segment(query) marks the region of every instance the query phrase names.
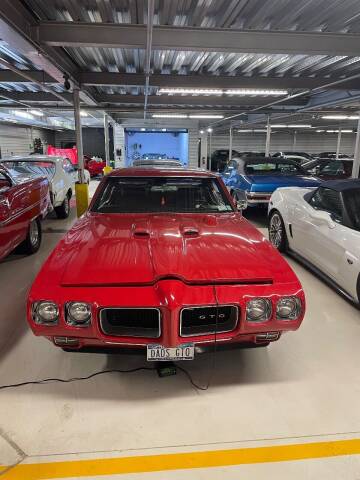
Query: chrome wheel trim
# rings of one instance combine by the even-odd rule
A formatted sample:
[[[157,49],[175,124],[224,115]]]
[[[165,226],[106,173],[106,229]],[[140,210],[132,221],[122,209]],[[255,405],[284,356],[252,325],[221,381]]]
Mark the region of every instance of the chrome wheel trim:
[[[32,246],[36,246],[38,244],[39,240],[39,229],[38,224],[36,220],[35,220],[31,222],[29,228],[29,236],[30,242]]]
[[[283,237],[283,231],[282,224],[280,216],[276,213],[271,217],[270,224],[269,233],[269,237],[270,241],[276,248],[279,248],[281,244]]]

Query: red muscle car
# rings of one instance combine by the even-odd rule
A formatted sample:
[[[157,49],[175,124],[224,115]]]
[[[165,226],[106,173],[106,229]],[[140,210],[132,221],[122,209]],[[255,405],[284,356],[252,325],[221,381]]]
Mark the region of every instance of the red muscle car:
[[[97,176],[103,174],[103,169],[106,165],[106,163],[101,159],[93,159],[86,155],[84,155],[84,164],[85,168],[89,171],[91,177]]]
[[[2,259],[18,246],[21,246],[24,253],[33,254],[39,249],[41,242],[41,219],[44,218],[51,207],[48,179],[40,177],[31,177],[19,174],[16,171],[0,166],[0,260]]]
[[[304,317],[305,299],[301,284],[287,263],[255,227],[250,224],[237,209],[221,179],[217,175],[205,171],[128,168],[114,171],[102,180],[87,212],[71,229],[51,254],[32,286],[28,300],[28,321],[35,335],[44,336],[65,350],[102,351],[114,348],[147,348],[148,360],[165,360],[192,359],[197,346],[232,343],[263,346],[279,338],[283,332],[298,329]]]

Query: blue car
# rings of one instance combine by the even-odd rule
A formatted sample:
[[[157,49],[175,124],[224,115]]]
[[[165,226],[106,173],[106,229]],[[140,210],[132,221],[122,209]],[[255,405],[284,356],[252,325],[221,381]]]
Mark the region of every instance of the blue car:
[[[293,186],[300,187],[316,187],[321,184],[321,180],[311,175],[295,162],[288,159],[265,157],[256,157],[251,158],[241,158],[233,159],[228,165],[221,176],[224,182],[236,202],[238,199],[237,191],[244,191],[246,195],[248,206],[255,206],[268,203],[272,194],[277,188]]]

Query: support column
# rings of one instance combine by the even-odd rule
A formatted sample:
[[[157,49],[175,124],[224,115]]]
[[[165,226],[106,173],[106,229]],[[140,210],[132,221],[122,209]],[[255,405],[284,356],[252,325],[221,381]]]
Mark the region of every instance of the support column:
[[[208,149],[207,134],[204,130],[200,130],[200,152],[199,167],[205,169],[207,168],[207,159]]]
[[[209,135],[208,148],[209,146],[209,152],[207,160],[207,170],[211,170],[211,164],[212,146],[212,134],[213,130],[211,127],[207,129],[207,131]]]
[[[232,148],[233,142],[233,131],[232,127],[230,127],[229,132],[229,163],[232,159],[232,154],[233,146]]]
[[[360,115],[358,121],[356,139],[355,144],[354,161],[353,163],[352,178],[359,178],[360,162]]]
[[[265,148],[265,156],[269,158],[270,152],[271,132],[270,116],[268,116],[267,121],[266,141]]]
[[[88,186],[85,179],[84,168],[83,142],[82,137],[82,130],[80,110],[80,106],[79,89],[74,89],[73,93],[74,111],[75,125],[78,160],[79,182],[77,182],[75,186],[76,202],[77,213],[78,217],[82,215],[88,208],[89,200]]]
[[[295,129],[293,136],[293,146],[292,150],[295,151],[297,139],[297,132]]]
[[[342,131],[341,127],[339,127],[338,135],[337,140],[336,157],[337,160],[339,157],[341,141]]]
[[[105,152],[105,158],[106,166],[108,167],[110,166],[110,162],[109,143],[109,127],[108,116],[105,112],[104,114],[104,132]]]

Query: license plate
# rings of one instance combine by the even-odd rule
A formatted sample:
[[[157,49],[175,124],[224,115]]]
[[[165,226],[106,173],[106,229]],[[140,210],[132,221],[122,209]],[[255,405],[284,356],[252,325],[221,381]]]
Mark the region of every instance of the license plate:
[[[159,345],[155,344],[151,344],[147,345],[147,361],[164,361],[187,360],[194,360],[194,343],[189,343],[174,347],[166,347]]]

